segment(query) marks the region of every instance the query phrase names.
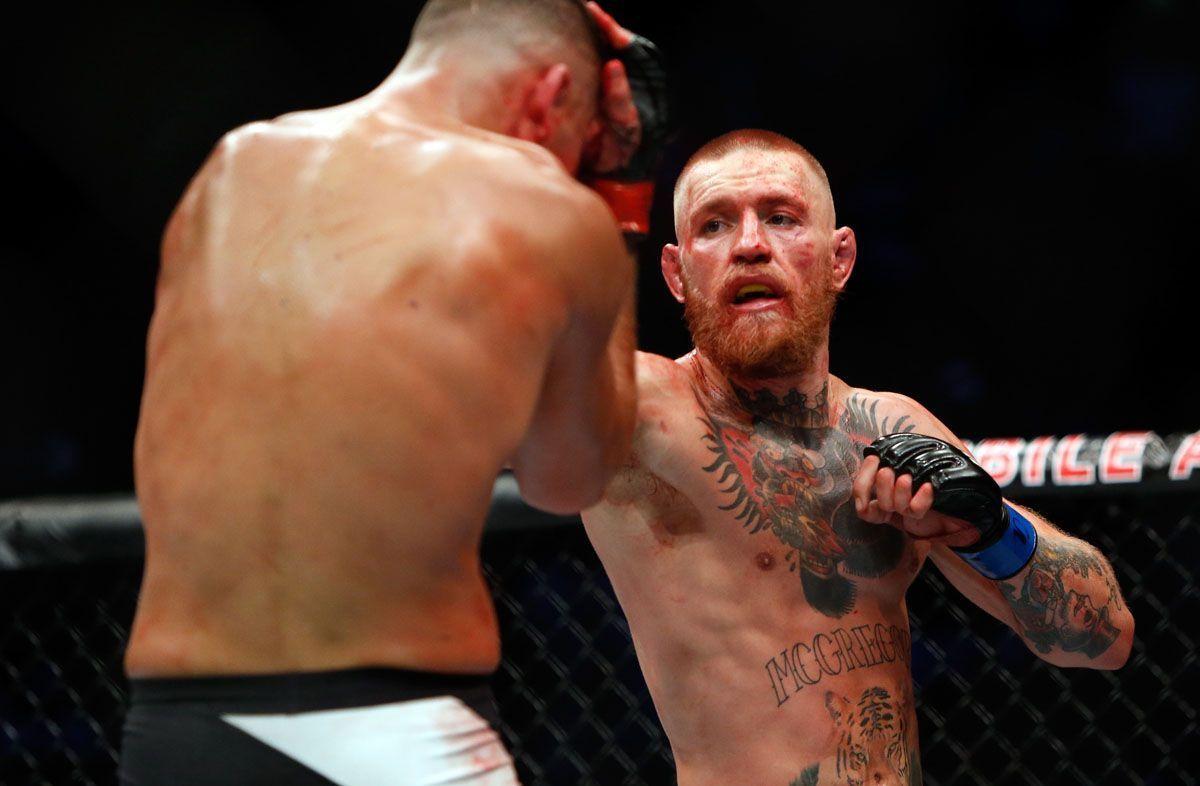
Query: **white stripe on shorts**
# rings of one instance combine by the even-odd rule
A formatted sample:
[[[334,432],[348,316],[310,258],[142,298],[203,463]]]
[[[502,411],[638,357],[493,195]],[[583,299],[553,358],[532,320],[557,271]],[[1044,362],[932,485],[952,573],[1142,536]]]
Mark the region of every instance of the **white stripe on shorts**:
[[[244,714],[222,716],[223,720],[341,786],[519,786],[513,763],[498,735],[485,720],[455,697],[439,697],[368,707],[285,714]]]

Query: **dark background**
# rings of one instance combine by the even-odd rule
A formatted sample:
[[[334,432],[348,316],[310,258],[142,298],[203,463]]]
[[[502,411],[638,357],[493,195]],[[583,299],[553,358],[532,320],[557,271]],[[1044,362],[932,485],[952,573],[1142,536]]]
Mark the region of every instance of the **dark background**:
[[[860,260],[833,329],[832,369],[853,385],[909,393],[965,438],[1147,428],[1165,432],[1196,429],[1196,289],[1187,283],[1198,260],[1200,82],[1198,4],[1181,0],[1105,3],[1028,0],[976,3],[610,2],[620,21],[658,41],[673,67],[682,130],[668,154],[642,280],[642,348],[675,355],[689,348],[678,310],[658,278],[656,249],[672,240],[668,189],[686,156],[707,139],[736,127],[761,126],[793,136],[820,157],[830,174],[841,220],[859,232]],[[418,5],[176,2],[150,4],[44,5],[22,24],[7,24],[0,56],[0,160],[9,197],[0,246],[0,497],[129,489],[131,452],[161,228],[191,175],[223,132],[247,121],[348,100],[374,88],[401,56]]]

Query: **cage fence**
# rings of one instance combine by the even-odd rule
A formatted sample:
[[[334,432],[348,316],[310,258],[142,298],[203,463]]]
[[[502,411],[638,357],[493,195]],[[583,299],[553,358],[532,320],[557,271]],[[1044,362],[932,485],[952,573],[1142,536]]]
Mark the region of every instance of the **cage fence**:
[[[1068,531],[1090,540],[1111,558],[1138,625],[1131,662],[1117,672],[1056,668],[1034,657],[1012,632],[960,597],[935,571],[926,567],[909,592],[912,656],[925,782],[931,786],[1002,784],[1196,784],[1200,767],[1198,640],[1200,636],[1200,489],[1189,482],[1174,488],[1147,476],[1143,482],[1104,487],[1097,483],[1010,490]],[[516,497],[510,481],[499,482],[482,554],[501,622],[504,658],[494,680],[505,736],[526,786],[673,784],[671,752],[643,682],[623,614],[597,558],[577,520],[553,517],[528,509]],[[114,784],[127,687],[120,667],[141,576],[141,544],[135,507],[130,500],[84,501],[0,505],[0,601],[6,623],[0,638],[0,784]]]

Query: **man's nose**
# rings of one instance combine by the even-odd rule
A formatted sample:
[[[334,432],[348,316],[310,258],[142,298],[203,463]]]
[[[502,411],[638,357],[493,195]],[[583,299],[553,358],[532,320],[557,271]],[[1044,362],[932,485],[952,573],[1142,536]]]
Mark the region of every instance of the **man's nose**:
[[[759,221],[757,215],[746,215],[741,222],[732,252],[733,260],[736,264],[761,264],[769,261],[771,257],[771,251]]]

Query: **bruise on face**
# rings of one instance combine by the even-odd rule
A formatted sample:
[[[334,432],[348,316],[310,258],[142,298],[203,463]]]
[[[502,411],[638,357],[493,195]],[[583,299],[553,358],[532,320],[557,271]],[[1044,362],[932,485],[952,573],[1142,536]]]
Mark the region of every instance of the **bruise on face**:
[[[719,159],[699,163],[683,177],[677,223],[681,246],[679,252],[680,295],[685,307],[685,317],[697,348],[726,372],[750,378],[791,374],[807,368],[826,338],[838,292],[832,273],[835,242],[831,199],[823,183],[804,159],[791,152],[747,150],[733,152]],[[737,301],[747,286],[761,289]]]

